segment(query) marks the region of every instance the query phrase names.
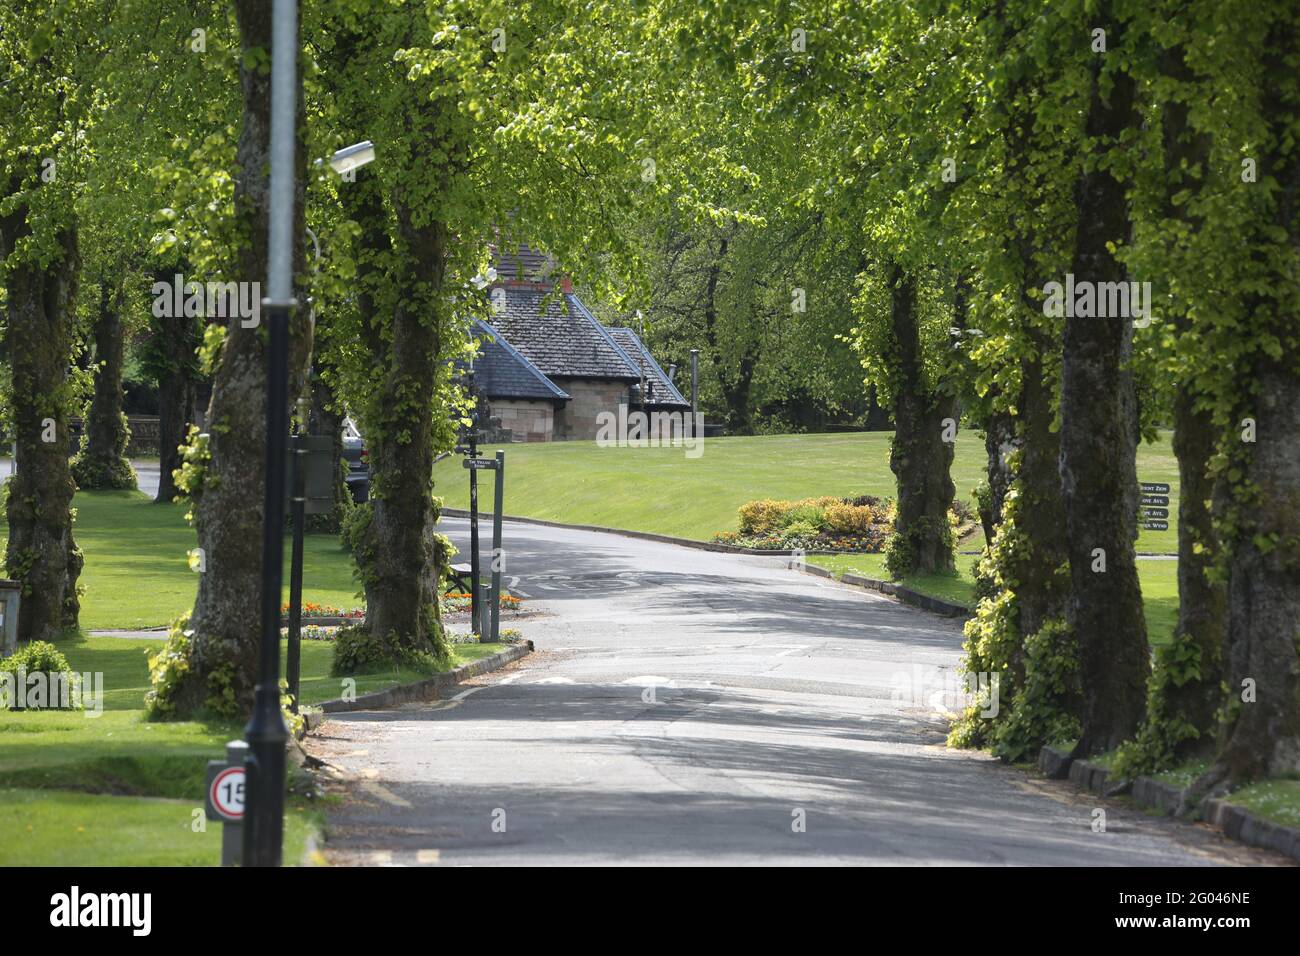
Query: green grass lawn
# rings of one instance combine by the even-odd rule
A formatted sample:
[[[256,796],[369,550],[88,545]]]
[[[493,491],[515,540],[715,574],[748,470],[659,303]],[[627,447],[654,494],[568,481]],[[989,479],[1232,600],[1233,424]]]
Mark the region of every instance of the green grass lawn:
[[[681,448],[601,448],[591,441],[507,445],[506,512],[571,523],[604,525],[706,540],[719,530],[736,530],[738,506],[754,498],[799,498],[825,494],[894,496],[894,478],[888,467],[890,432],[721,438],[706,440],[701,458],[688,459]],[[81,625],[88,630],[163,626],[192,607],[199,576],[188,569],[188,552],[197,545],[195,535],[184,519],[185,505],[157,505],[140,492],[78,492],[75,537],[85,556]],[[316,534],[305,538],[304,600],[344,608],[359,605],[352,561],[334,534]],[[972,431],[958,435],[953,472],[958,496],[968,500],[984,469],[983,441]],[[1176,484],[1176,463],[1165,434],[1159,443],[1139,448],[1139,477]],[[457,455],[435,466],[436,489],[451,507],[467,506],[467,478]],[[1143,532],[1138,550],[1175,552],[1175,532]],[[962,550],[978,550],[983,538],[979,533],[961,542]],[[0,539],[5,535],[0,513]]]
[[[1169,640],[1176,622],[1178,609],[1177,562],[1169,560],[1138,560],[1138,569],[1143,595],[1149,642],[1153,645],[1163,644]],[[956,575],[917,575],[904,579],[901,583],[923,594],[969,606],[974,603],[973,556],[958,556]],[[889,579],[884,567],[884,556],[879,554],[859,555],[809,555],[807,563],[831,570],[838,577],[847,571],[878,579]]]
[[[103,672],[104,710],[99,717],[71,711],[0,712],[0,847],[0,864],[43,864],[192,865],[215,864],[220,858],[219,826],[210,825],[206,834],[191,830],[192,810],[201,808],[206,761],[222,757],[226,741],[244,736],[240,722],[212,721],[153,722],[145,720],[141,704],[148,685],[147,656],[162,647],[162,641],[82,636],[58,643],[76,672]],[[341,679],[328,676],[333,644],[303,641],[302,697],[305,704],[338,697],[342,690]],[[312,814],[290,801],[286,827],[285,860],[299,861],[314,825]],[[355,679],[358,694],[427,676],[404,670],[390,674],[366,674]],[[503,644],[455,645],[457,665],[497,652]]]
[[[78,492],[74,502],[78,514],[73,534],[86,559],[80,582],[86,590],[82,600],[81,626],[88,630],[151,627],[165,624],[192,608],[199,576],[188,568],[188,552],[197,545],[195,534],[184,518],[187,508],[183,505],[155,504],[140,492]],[[347,609],[359,604],[351,559],[334,534],[314,534],[304,537],[304,600]],[[288,561],[292,550],[286,538],[284,580],[288,582]]]
[[[222,824],[206,820],[203,831],[194,831],[194,811],[202,808],[202,801],[120,796],[77,792],[22,789],[0,789],[0,866],[208,866],[220,862]],[[316,829],[315,813],[298,806],[286,807],[283,857],[286,863],[298,863],[305,855],[309,837]]]
[[[895,480],[888,463],[891,432],[733,437],[704,440],[700,457],[689,460],[682,448],[601,448],[591,441],[500,445],[506,452],[505,512],[509,514],[576,524],[590,524],[707,540],[717,531],[737,530],[737,508],[747,501],[760,498],[795,499],[823,495],[895,497]],[[984,475],[986,457],[982,438],[972,430],[959,433],[952,472],[958,498],[972,501],[972,490]],[[1170,433],[1162,433],[1159,442],[1138,448],[1138,479],[1171,484],[1171,516],[1177,516],[1177,463],[1170,446]],[[468,481],[459,456],[451,456],[435,466],[435,490],[450,508],[468,508]],[[1141,533],[1139,551],[1176,553],[1176,522],[1171,518],[1169,531]],[[485,458],[495,455],[494,447],[482,451]]]

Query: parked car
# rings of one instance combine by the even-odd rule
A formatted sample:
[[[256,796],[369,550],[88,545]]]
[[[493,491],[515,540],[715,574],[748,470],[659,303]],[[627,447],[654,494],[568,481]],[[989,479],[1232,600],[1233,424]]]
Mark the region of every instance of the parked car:
[[[370,478],[370,471],[368,461],[368,454],[362,437],[354,422],[349,417],[343,420],[343,458],[347,466],[347,473],[345,479],[354,502],[364,502],[368,500],[368,489]]]

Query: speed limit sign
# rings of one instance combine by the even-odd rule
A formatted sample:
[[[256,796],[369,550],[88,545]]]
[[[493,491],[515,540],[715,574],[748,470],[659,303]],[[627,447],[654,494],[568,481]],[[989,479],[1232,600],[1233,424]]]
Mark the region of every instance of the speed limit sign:
[[[245,810],[245,768],[241,765],[231,765],[223,761],[211,761],[208,768],[208,783],[206,795],[206,804],[207,816],[211,819],[218,819],[237,822],[242,820]]]

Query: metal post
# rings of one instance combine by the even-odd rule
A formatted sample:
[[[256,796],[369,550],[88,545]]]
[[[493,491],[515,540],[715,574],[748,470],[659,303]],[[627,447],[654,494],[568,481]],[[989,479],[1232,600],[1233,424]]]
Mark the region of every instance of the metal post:
[[[691,349],[691,406],[692,422],[694,422],[698,413],[698,361],[699,349]]]
[[[292,308],[293,222],[296,188],[296,61],[298,54],[297,0],[274,0],[273,12],[268,267],[268,297],[263,303],[268,316],[267,373],[267,421],[263,527],[260,667],[253,714],[245,730],[250,752],[247,761],[247,805],[243,841],[243,866],[280,866],[282,855],[285,749],[288,736],[279,705],[279,633],[282,572],[288,394],[289,315]]]
[[[478,523],[478,497],[477,468],[470,468],[470,529],[471,561],[471,623],[472,633],[481,636],[483,632],[481,625],[481,605],[479,591],[480,569],[480,557]],[[471,458],[477,457],[474,443],[471,441]]]
[[[225,820],[222,825],[222,866],[240,866],[242,861],[244,827],[241,821]],[[246,764],[248,749],[248,744],[244,741],[239,740],[228,742],[226,748],[227,765],[238,766]]]
[[[290,601],[286,668],[289,690],[292,700],[291,708],[294,714],[299,712],[300,667],[301,657],[301,617],[303,562],[305,525],[305,456],[308,452],[302,446],[302,438],[299,434],[292,437],[292,455],[290,484],[292,489],[291,514],[293,533],[290,579]]]
[[[499,640],[499,615],[501,595],[502,535],[503,496],[505,452],[499,449],[496,454],[494,509],[492,548],[491,597],[490,612],[490,640],[494,643]]]

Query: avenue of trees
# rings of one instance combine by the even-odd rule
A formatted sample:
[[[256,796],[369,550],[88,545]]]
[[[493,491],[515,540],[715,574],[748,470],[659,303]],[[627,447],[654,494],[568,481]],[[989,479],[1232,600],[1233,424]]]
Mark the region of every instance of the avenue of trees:
[[[949,517],[954,430],[978,429],[989,455],[979,499],[990,541],[977,571],[981,600],[966,633],[969,672],[998,676],[1001,706],[990,720],[979,703],[955,721],[949,741],[1020,761],[1046,743],[1074,739],[1079,757],[1117,749],[1124,773],[1207,759],[1196,795],[1300,768],[1300,8],[1235,0],[977,0],[795,0],[779,3],[676,0],[396,3],[323,0],[302,5],[297,276],[290,395],[310,395],[315,421],[354,415],[371,450],[372,500],[342,516],[368,613],[339,643],[352,660],[424,662],[447,654],[436,594],[447,559],[431,478],[433,456],[452,447],[466,403],[453,374],[473,319],[491,312],[481,281],[491,243],[526,241],[546,249],[625,320],[640,310],[651,342],[680,366],[699,347],[706,402],[734,433],[865,418],[876,404],[892,422],[898,513],[887,566],[898,577],[956,567]],[[256,671],[265,387],[264,329],[237,316],[158,315],[149,291],[160,279],[260,283],[265,274],[270,5],[259,1],[21,0],[0,10],[0,249],[4,270],[4,428],[15,440],[19,469],[8,485],[6,574],[24,582],[23,639],[47,638],[77,624],[79,568],[72,504],[74,488],[130,486],[121,401],[124,341],[142,342],[142,363],[158,381],[166,496],[186,496],[205,565],[195,606],[155,670],[151,706],[160,716],[247,709]],[[1137,572],[1137,444],[1172,427],[1179,471],[1179,613],[1175,634],[1151,655]],[[377,143],[377,162],[344,179],[312,160],[363,138]],[[82,448],[69,460],[68,418],[87,421]],[[211,386],[201,434],[195,426],[200,383]]]

